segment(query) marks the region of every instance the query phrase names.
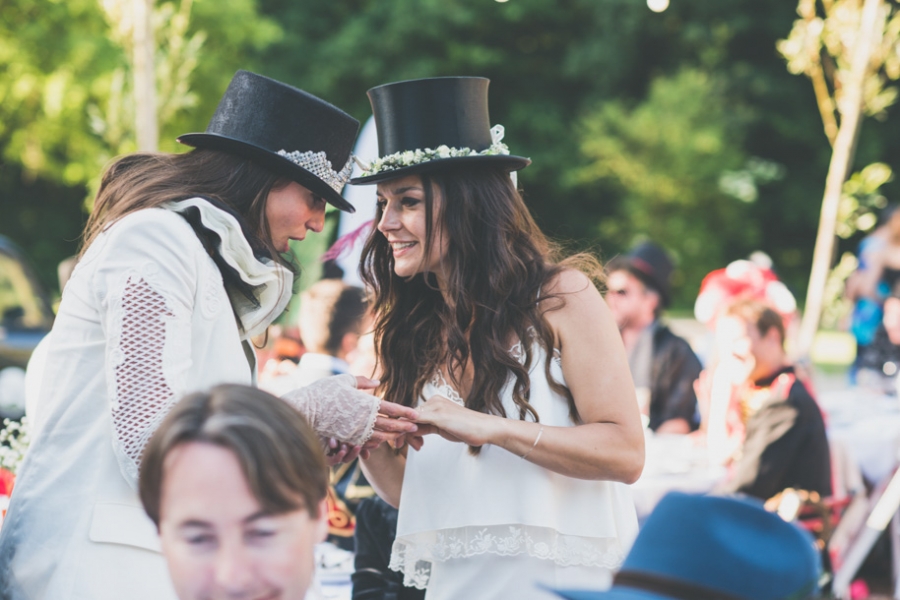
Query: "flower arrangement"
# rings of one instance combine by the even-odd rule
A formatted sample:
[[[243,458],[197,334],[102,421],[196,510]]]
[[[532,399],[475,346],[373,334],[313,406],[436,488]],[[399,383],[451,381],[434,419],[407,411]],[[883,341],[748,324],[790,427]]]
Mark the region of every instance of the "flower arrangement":
[[[30,438],[27,417],[23,417],[21,422],[8,419],[3,419],[3,427],[0,431],[0,470],[6,470],[14,476],[18,471],[23,461],[31,440]],[[4,491],[0,489],[0,496]]]
[[[496,125],[491,129],[492,143],[487,149],[478,151],[465,147],[458,148],[441,145],[434,149],[428,148],[402,151],[387,155],[373,160],[360,176],[367,177],[384,171],[388,171],[420,164],[434,160],[472,156],[482,156],[509,155],[509,148],[501,141],[504,135],[504,129],[502,125]]]

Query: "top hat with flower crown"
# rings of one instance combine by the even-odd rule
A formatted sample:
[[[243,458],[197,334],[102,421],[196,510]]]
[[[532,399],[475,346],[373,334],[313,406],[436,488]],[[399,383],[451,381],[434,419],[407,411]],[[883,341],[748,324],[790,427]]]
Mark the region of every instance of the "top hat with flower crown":
[[[351,180],[351,184],[370,184],[447,167],[474,165],[494,165],[507,171],[518,171],[532,162],[528,158],[510,155],[507,147],[502,141],[504,133],[502,125],[491,127],[488,112],[488,79],[480,77],[439,77],[390,83],[370,89],[368,93],[376,125],[379,150],[379,155],[360,176]]]
[[[235,74],[204,133],[192,133],[179,136],[178,141],[189,146],[224,151],[247,158],[280,175],[297,182],[339,209],[350,212],[356,211],[340,194],[350,177],[353,162],[351,155],[359,127],[359,121],[334,106],[308,93],[283,83],[248,71],[240,70]]]

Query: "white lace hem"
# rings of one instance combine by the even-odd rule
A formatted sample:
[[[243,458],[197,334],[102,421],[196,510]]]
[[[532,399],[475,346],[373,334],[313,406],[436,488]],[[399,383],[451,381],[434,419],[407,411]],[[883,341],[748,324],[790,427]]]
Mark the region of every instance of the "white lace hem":
[[[485,527],[469,526],[410,534],[397,538],[393,544],[390,569],[404,573],[404,586],[425,589],[430,579],[432,563],[458,558],[468,558],[483,554],[493,554],[511,556],[523,554],[531,557],[553,561],[560,566],[578,566],[599,567],[611,570],[617,569],[623,561],[625,554],[616,538],[594,538],[562,534],[551,528],[523,525],[494,525]]]

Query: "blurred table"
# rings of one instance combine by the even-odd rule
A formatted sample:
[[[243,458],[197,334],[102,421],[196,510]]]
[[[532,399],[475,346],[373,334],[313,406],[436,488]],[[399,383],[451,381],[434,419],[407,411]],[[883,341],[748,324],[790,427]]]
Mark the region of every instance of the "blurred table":
[[[634,501],[639,520],[643,521],[665,494],[671,491],[679,491],[689,493],[705,493],[711,491],[717,482],[725,476],[726,470],[720,466],[710,466],[706,447],[701,440],[693,436],[668,434],[657,435],[648,430],[646,438],[646,457],[644,470],[639,480],[631,486]]]
[[[820,393],[818,401],[826,413],[828,439],[843,446],[868,481],[877,482],[890,475],[897,462],[897,457],[900,450],[900,399],[866,388],[857,387]]]
[[[315,549],[315,561],[316,567],[313,586],[307,595],[306,600],[350,600],[352,589],[351,576],[354,570],[354,553],[339,548],[328,542],[324,542],[317,545]]]

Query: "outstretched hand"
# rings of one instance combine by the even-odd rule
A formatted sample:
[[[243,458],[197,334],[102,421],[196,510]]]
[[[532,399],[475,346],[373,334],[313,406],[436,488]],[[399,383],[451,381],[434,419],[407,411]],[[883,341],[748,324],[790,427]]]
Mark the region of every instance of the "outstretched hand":
[[[373,434],[363,448],[371,449],[386,441],[395,442],[400,436],[417,432],[419,428],[415,422],[418,418],[417,410],[398,404],[382,400],[380,404],[378,414],[375,421]]]
[[[431,397],[417,408],[420,434],[429,433],[436,433],[451,441],[465,443],[472,446],[481,446],[491,442],[496,432],[497,417],[469,409],[454,402],[442,396],[437,395]]]

